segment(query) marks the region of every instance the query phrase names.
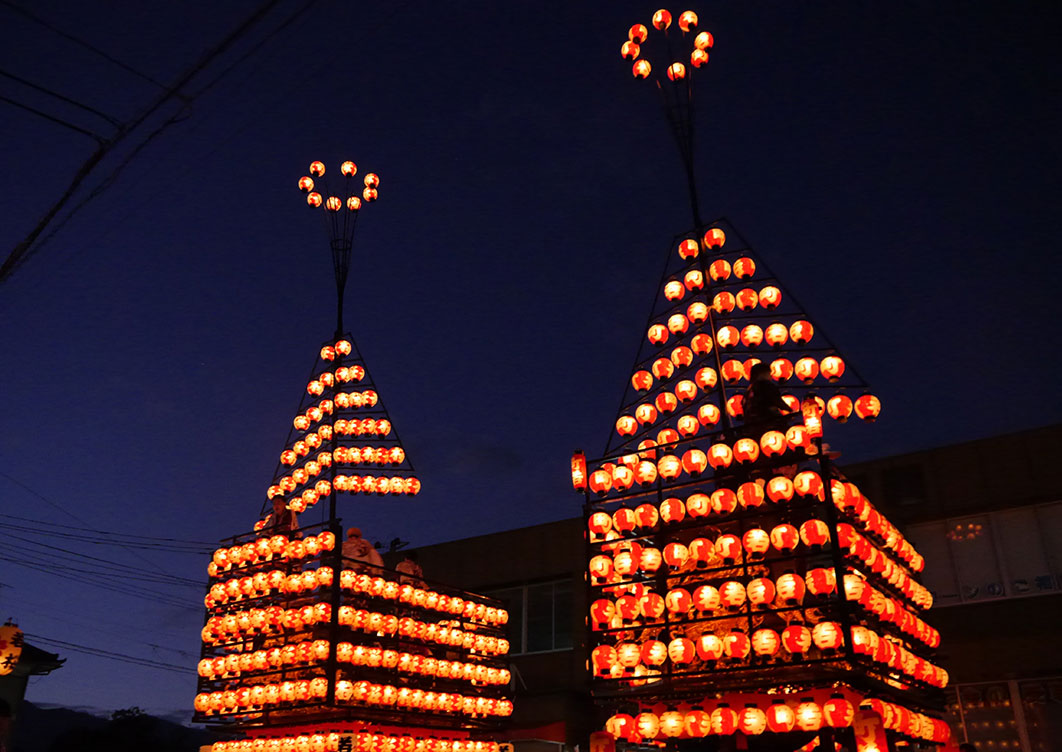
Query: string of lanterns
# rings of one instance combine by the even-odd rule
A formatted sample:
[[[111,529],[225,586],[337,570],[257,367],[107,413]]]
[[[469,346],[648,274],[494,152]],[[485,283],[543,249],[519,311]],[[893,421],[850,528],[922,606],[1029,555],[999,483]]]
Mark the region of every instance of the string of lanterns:
[[[453,739],[362,731],[352,733],[331,731],[320,733],[280,736],[260,736],[250,739],[219,741],[211,745],[209,752],[340,752],[340,744],[344,737],[352,737],[350,752],[499,752],[498,742],[457,738]]]

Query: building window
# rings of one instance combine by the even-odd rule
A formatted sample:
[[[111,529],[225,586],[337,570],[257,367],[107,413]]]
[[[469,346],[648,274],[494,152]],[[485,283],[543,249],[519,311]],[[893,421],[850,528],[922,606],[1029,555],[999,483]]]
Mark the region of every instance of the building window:
[[[1050,752],[1057,747],[1052,746],[1062,730],[1062,678],[1008,681],[974,684],[962,684],[948,688],[945,716],[957,741],[974,743],[978,749],[993,750],[1012,750],[1023,752]]]
[[[535,584],[494,591],[485,594],[504,602],[509,613],[508,634],[511,655],[572,649],[573,645],[572,627],[573,615],[573,599],[572,584],[570,580]]]
[[[1004,598],[1058,593],[1062,582],[1062,561],[1058,559],[1057,547],[1062,541],[1062,502],[1050,503],[909,526],[906,534],[926,560],[924,583],[932,591],[936,605],[945,606]]]

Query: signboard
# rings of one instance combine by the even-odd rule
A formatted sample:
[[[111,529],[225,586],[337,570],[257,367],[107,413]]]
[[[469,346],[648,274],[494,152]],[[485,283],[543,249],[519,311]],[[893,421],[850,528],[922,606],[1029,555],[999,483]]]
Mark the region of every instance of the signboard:
[[[856,741],[857,752],[888,752],[888,743],[885,730],[880,717],[875,713],[864,710],[858,710],[853,721],[853,729]]]

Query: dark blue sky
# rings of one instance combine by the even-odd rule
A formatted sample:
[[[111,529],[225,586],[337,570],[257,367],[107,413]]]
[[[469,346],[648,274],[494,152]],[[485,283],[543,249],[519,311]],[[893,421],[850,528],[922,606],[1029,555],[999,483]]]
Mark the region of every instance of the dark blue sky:
[[[311,160],[350,160],[381,175],[381,199],[361,216],[346,316],[425,487],[415,500],[344,498],[341,513],[374,537],[423,544],[577,515],[566,466],[572,448],[599,451],[612,424],[672,237],[690,225],[678,159],[651,90],[633,80],[618,51],[631,22],[647,22],[655,7],[633,3],[342,3],[323,0],[204,93],[0,288],[0,471],[52,501],[51,505],[0,475],[0,513],[76,525],[59,505],[96,529],[209,541],[249,528],[255,518],[317,349],[333,329],[334,305],[326,236],[294,185]],[[1060,421],[1056,243],[1062,121],[1056,9],[1049,3],[759,3],[692,5],[717,41],[710,62],[698,75],[697,165],[705,217],[728,216],[884,400],[882,420],[846,429],[835,442],[848,459],[865,459]],[[0,606],[31,633],[194,667],[201,613],[88,588],[4,562]],[[95,5],[41,1],[33,12],[167,83],[254,9],[254,2]],[[129,121],[158,95],[158,89],[1,7],[0,67]],[[4,137],[0,250],[5,254],[27,233],[92,151],[92,140],[0,103]],[[31,684],[29,699],[108,709],[138,704],[162,711],[191,707],[193,679],[66,652],[68,667]],[[243,43],[186,88],[197,93],[298,6],[286,0]],[[1,93],[102,130],[106,124],[4,80]],[[146,123],[87,183],[91,189],[177,108],[171,104]],[[205,558],[148,553],[152,563],[185,577],[205,579]],[[140,567],[147,564],[120,549],[81,550]],[[195,590],[164,590],[197,601]]]

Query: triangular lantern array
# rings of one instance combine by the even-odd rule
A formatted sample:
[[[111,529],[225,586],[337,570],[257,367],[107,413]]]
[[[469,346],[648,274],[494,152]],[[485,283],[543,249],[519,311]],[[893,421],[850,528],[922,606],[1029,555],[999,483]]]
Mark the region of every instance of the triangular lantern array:
[[[385,496],[414,496],[421,486],[360,352],[350,334],[342,335],[342,294],[350,259],[354,220],[362,202],[352,187],[357,167],[349,161],[340,164],[345,199],[314,192],[323,186],[324,164],[315,161],[299,183],[311,208],[325,208],[330,228],[339,302],[337,335],[320,347],[266,496],[270,507],[284,506],[256,523],[253,531],[224,540],[207,567],[209,579],[194,720],[244,733],[244,737],[215,743],[211,752],[340,752],[347,749],[380,752],[499,752],[499,745],[481,736],[512,714],[505,628],[509,615],[499,601],[429,581],[416,573],[395,571],[372,563],[359,547],[343,552],[341,520],[335,503],[338,493]],[[326,499],[330,507],[327,522],[292,529],[294,517]],[[364,178],[366,203],[378,198],[379,177],[372,172]]]
[[[612,711],[606,729],[621,741],[644,744],[714,735],[804,733],[850,726],[862,716],[873,717],[892,735],[942,743],[949,734],[946,724],[932,715],[948,676],[933,656],[940,634],[921,618],[933,599],[918,577],[925,560],[832,461],[822,442],[822,418],[875,420],[881,404],[807,314],[728,223],[717,222],[676,238],[604,458],[589,460],[579,451],[572,458],[573,486],[586,494],[585,518],[588,547],[590,659],[594,697]],[[766,362],[793,413],[750,425],[742,422],[742,403],[753,363]]]
[[[400,496],[418,494],[421,487],[377,389],[350,335],[322,346],[279,460],[276,476],[267,491],[267,499],[282,498],[289,509],[302,512],[333,492]]]

